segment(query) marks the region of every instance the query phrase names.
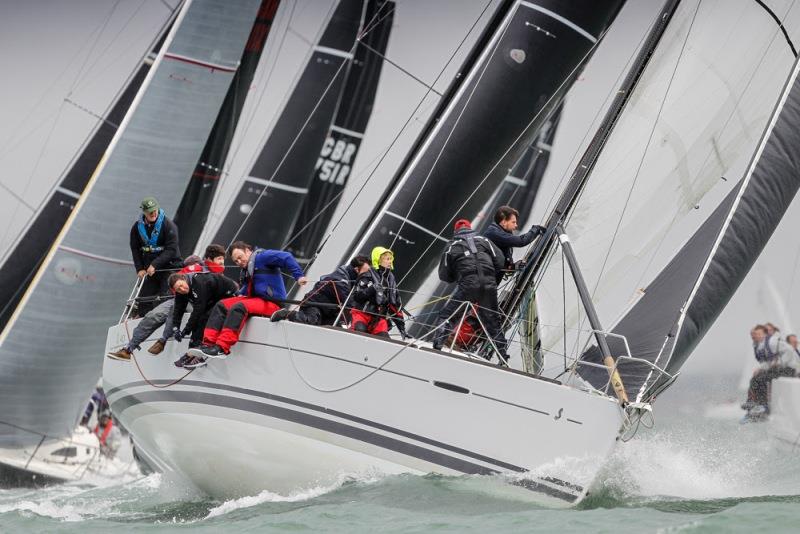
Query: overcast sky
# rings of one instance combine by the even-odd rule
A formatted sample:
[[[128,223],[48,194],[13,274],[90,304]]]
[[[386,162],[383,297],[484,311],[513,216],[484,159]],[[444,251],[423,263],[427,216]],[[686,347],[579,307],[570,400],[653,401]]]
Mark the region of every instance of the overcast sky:
[[[0,0],[0,67],[5,74],[0,101],[0,207],[0,251],[4,250],[32,211],[42,201],[96,121],[92,114],[102,114],[165,20],[177,0],[111,0],[30,1]],[[800,248],[796,233],[800,217],[796,201],[744,284],[685,367],[686,372],[739,372],[749,355],[748,330],[754,322],[772,320],[786,327],[800,328],[800,310],[796,310],[800,281],[795,279]],[[446,19],[431,17],[431,0],[399,0],[387,55],[422,80],[431,83],[485,5],[486,0],[436,0],[437,12],[447,13]],[[594,115],[650,22],[659,3],[654,0],[631,0],[621,13],[605,47],[598,51],[595,66],[582,77],[571,97],[556,142],[567,145],[586,132],[585,117]],[[391,65],[385,65],[373,117],[352,176],[363,179],[370,162],[375,160],[427,89]],[[310,0],[297,3],[279,62],[268,80],[264,77],[255,81],[273,85],[272,97],[251,108],[246,119],[255,125],[272,119],[291,83],[331,1]],[[388,160],[385,168],[370,182],[354,208],[368,212],[371,202],[392,176],[394,167],[404,155],[403,147],[411,143],[435,102],[431,98]],[[231,176],[244,172],[259,140],[241,140],[233,146],[241,152],[239,168]],[[568,165],[572,150],[564,150],[550,161],[555,172],[562,172]],[[458,59],[435,87],[440,91],[446,86]],[[778,8],[787,2],[775,1]]]

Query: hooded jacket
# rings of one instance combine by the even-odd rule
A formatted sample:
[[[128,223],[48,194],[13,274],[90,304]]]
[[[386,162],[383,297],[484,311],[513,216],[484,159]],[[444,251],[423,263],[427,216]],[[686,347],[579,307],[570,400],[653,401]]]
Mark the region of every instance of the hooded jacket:
[[[216,274],[209,272],[188,273],[189,294],[176,294],[173,309],[173,325],[178,326],[186,310],[188,303],[192,303],[192,312],[185,327],[186,331],[193,331],[203,315],[207,313],[219,300],[235,295],[238,289],[236,282],[221,274]]]
[[[395,315],[399,314],[402,304],[396,284],[396,280],[392,271],[393,262],[389,268],[380,267],[380,256],[387,252],[394,254],[391,250],[383,247],[374,247],[371,255],[372,267],[358,277],[355,289],[352,296],[353,307],[369,313],[384,315],[384,314]]]
[[[461,289],[468,297],[483,289],[497,289],[497,273],[502,271],[505,261],[503,256],[499,249],[486,237],[477,235],[473,229],[462,229],[455,233],[440,261],[438,273],[441,280],[448,283],[457,282]]]
[[[304,303],[310,305],[317,303],[333,304],[342,305],[347,299],[353,285],[357,279],[357,274],[354,268],[347,264],[340,266],[333,272],[323,276],[320,279],[308,293],[304,299]]]
[[[285,300],[287,296],[281,270],[287,270],[296,281],[305,275],[292,254],[284,251],[274,250],[254,249],[251,255],[246,268],[241,270],[239,295],[251,297],[260,297],[264,299],[280,301]]]

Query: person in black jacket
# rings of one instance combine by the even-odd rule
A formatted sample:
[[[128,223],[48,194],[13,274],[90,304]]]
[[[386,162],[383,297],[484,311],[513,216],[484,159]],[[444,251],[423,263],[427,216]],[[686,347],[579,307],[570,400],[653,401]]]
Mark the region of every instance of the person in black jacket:
[[[169,276],[168,282],[169,286],[175,293],[172,322],[173,328],[172,335],[177,341],[181,341],[183,337],[190,335],[190,347],[199,347],[202,342],[204,329],[211,312],[218,301],[235,295],[239,288],[237,283],[223,274],[198,272],[189,274],[175,273]],[[181,320],[190,302],[192,306],[192,311],[182,331],[180,328]]]
[[[486,237],[476,235],[468,221],[463,218],[455,222],[455,233],[440,261],[439,268],[439,279],[448,283],[457,282],[458,288],[445,306],[439,313],[437,321],[439,325],[435,334],[433,344],[434,349],[440,350],[451,328],[450,323],[459,322],[461,315],[457,311],[464,301],[469,301],[476,305],[478,317],[487,333],[491,338],[503,361],[507,361],[506,347],[507,343],[502,330],[502,317],[499,311],[497,297],[497,280],[496,273],[504,267],[504,258],[498,248]]]
[[[538,236],[544,234],[545,228],[534,224],[528,232],[516,236],[513,232],[518,228],[518,211],[510,206],[500,206],[494,216],[494,221],[483,231],[483,236],[491,240],[500,250],[504,257],[504,269],[498,270],[496,279],[498,284],[507,273],[514,271],[513,248],[526,246],[533,242]]]
[[[390,328],[389,319],[394,323],[403,338],[407,337],[402,311],[402,304],[393,270],[394,253],[389,249],[380,246],[373,248],[371,255],[372,266],[359,275],[351,297],[347,303],[351,308],[351,330],[385,337],[389,337],[388,332]]]
[[[155,296],[169,295],[168,278],[170,269],[181,267],[181,262],[177,227],[162,211],[154,197],[145,197],[140,206],[143,214],[133,225],[130,232],[130,247],[137,276],[145,279],[139,294],[137,309],[138,316],[143,316],[157,304]]]
[[[369,269],[370,260],[365,256],[356,256],[350,263],[340,266],[332,273],[322,276],[304,298],[298,310],[281,309],[272,314],[271,321],[276,322],[286,319],[294,322],[312,325],[334,325],[343,305],[347,300],[358,277]]]

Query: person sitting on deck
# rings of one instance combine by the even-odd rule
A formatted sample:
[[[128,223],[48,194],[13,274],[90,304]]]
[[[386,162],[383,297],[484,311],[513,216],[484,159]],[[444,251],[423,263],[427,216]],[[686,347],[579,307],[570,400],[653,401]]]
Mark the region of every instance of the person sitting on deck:
[[[174,300],[172,299],[163,302],[148,312],[134,329],[127,345],[114,352],[107,353],[109,358],[125,361],[129,361],[134,350],[139,350],[141,343],[145,340],[162,325],[164,325],[162,336],[151,345],[147,352],[154,355],[160,354],[164,349],[169,338],[174,336],[174,330],[172,321]],[[178,272],[185,274],[189,273],[208,272],[218,274],[224,271],[225,248],[220,245],[212,244],[205,249],[204,260],[195,255],[189,256],[184,262],[184,267]]]
[[[285,300],[287,295],[281,272],[287,270],[300,286],[304,286],[308,281],[293,255],[285,251],[257,249],[241,240],[232,244],[230,248],[230,257],[241,269],[239,295],[221,300],[214,307],[207,322],[203,337],[203,347],[189,349],[188,355],[196,357],[183,366],[187,368],[193,368],[205,365],[207,358],[226,358],[234,344],[238,342],[239,335],[249,315],[257,315],[269,317],[282,306],[278,303]]]
[[[393,271],[393,263],[394,255],[392,251],[383,247],[374,247],[371,254],[372,265],[359,275],[350,300],[352,304],[350,329],[357,332],[362,332],[385,337],[389,337],[388,333],[390,326],[387,318],[391,318],[392,322],[396,325],[403,338],[407,337],[403,316],[401,311],[402,305]]]
[[[525,234],[516,235],[512,233],[517,229],[519,212],[510,206],[500,206],[494,216],[494,221],[484,230],[483,235],[499,248],[504,258],[504,267],[496,272],[496,283],[500,283],[505,275],[514,271],[515,267],[513,256],[513,248],[526,246],[533,242],[538,236],[544,234],[545,228],[534,224]]]
[[[138,277],[144,279],[138,296],[137,307],[137,316],[143,316],[155,306],[159,297],[168,295],[167,279],[171,268],[180,268],[180,255],[177,226],[167,217],[154,197],[145,197],[140,204],[142,214],[133,225],[130,232],[130,245],[133,261]]]
[[[768,336],[768,328],[764,325],[756,325],[751,332],[754,354],[759,365],[750,381],[747,400],[741,407],[748,412],[746,418],[752,420],[760,420],[769,413],[769,385],[773,379],[784,376],[789,377],[795,376],[800,362],[797,354],[790,344],[784,343],[777,334],[777,327],[773,330],[777,335]]]
[[[202,342],[204,330],[212,309],[220,300],[234,296],[238,290],[238,284],[223,274],[203,273],[193,273],[187,274],[173,273],[168,280],[170,288],[174,291],[175,295],[173,314],[171,321],[175,326],[173,337],[180,342],[184,336],[190,335],[191,339],[189,344],[190,348],[199,346]],[[183,330],[179,326],[190,303],[192,308],[190,316]],[[178,367],[182,367],[191,357],[187,353],[174,363]]]
[[[439,280],[449,283],[457,282],[458,288],[439,313],[437,321],[438,326],[433,340],[433,348],[440,351],[450,329],[451,316],[460,318],[462,314],[456,313],[466,300],[475,304],[477,315],[487,334],[491,337],[501,359],[507,363],[508,357],[506,350],[507,343],[502,330],[502,316],[499,311],[497,296],[497,272],[503,269],[505,260],[499,249],[487,237],[475,235],[468,220],[460,219],[454,225],[455,233],[440,261],[439,268]]]
[[[279,309],[271,315],[271,321],[276,322],[286,319],[292,322],[314,325],[334,325],[338,317],[346,315],[341,311],[343,304],[347,301],[351,291],[359,276],[370,269],[370,259],[365,256],[356,256],[350,263],[340,266],[332,273],[322,276],[312,289],[304,298],[298,310]]]

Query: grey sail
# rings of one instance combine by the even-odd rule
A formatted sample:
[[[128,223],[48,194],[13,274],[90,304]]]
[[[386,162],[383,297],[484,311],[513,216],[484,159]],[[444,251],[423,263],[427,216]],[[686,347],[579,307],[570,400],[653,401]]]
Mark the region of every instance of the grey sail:
[[[598,133],[599,144],[590,147],[553,213],[548,228],[563,224],[603,330],[630,400],[651,400],[680,367],[747,272],[797,189],[794,167],[797,157],[786,142],[792,140],[796,108],[790,95],[795,73],[794,47],[783,32],[786,27],[800,27],[800,16],[786,11],[778,21],[763,6],[746,1],[702,2],[686,0],[665,9],[655,26],[669,20],[653,50],[642,50],[646,57],[634,86],[623,89],[627,97],[608,125]],[[547,238],[531,255],[536,290],[536,302],[544,325],[540,333],[544,352],[566,347],[579,360],[577,372],[597,389],[608,387],[608,370],[596,366],[601,354],[574,288],[562,282],[563,261]],[[715,69],[707,69],[712,56]]]
[[[479,42],[480,55],[470,58],[455,81],[455,91],[449,91],[414,150],[397,174],[386,195],[347,251],[347,257],[368,251],[375,246],[387,246],[395,251],[395,268],[402,290],[415,292],[436,264],[453,220],[479,211],[556,108],[596,46],[597,42],[622,6],[623,1],[564,2],[543,0],[535,2],[516,2],[504,6],[503,18],[488,30],[488,42]],[[443,201],[453,208],[442,210]]]
[[[84,193],[0,337],[0,400],[4,422],[54,437],[70,434],[87,395],[101,371],[107,326],[119,316],[121,305],[131,288],[134,276],[127,235],[138,214],[138,203],[144,195],[156,196],[168,215],[176,209],[215,120],[237,66],[259,5],[258,0],[194,0],[185,4],[159,56]],[[0,444],[7,445],[24,444],[39,438],[8,425],[0,425]]]

